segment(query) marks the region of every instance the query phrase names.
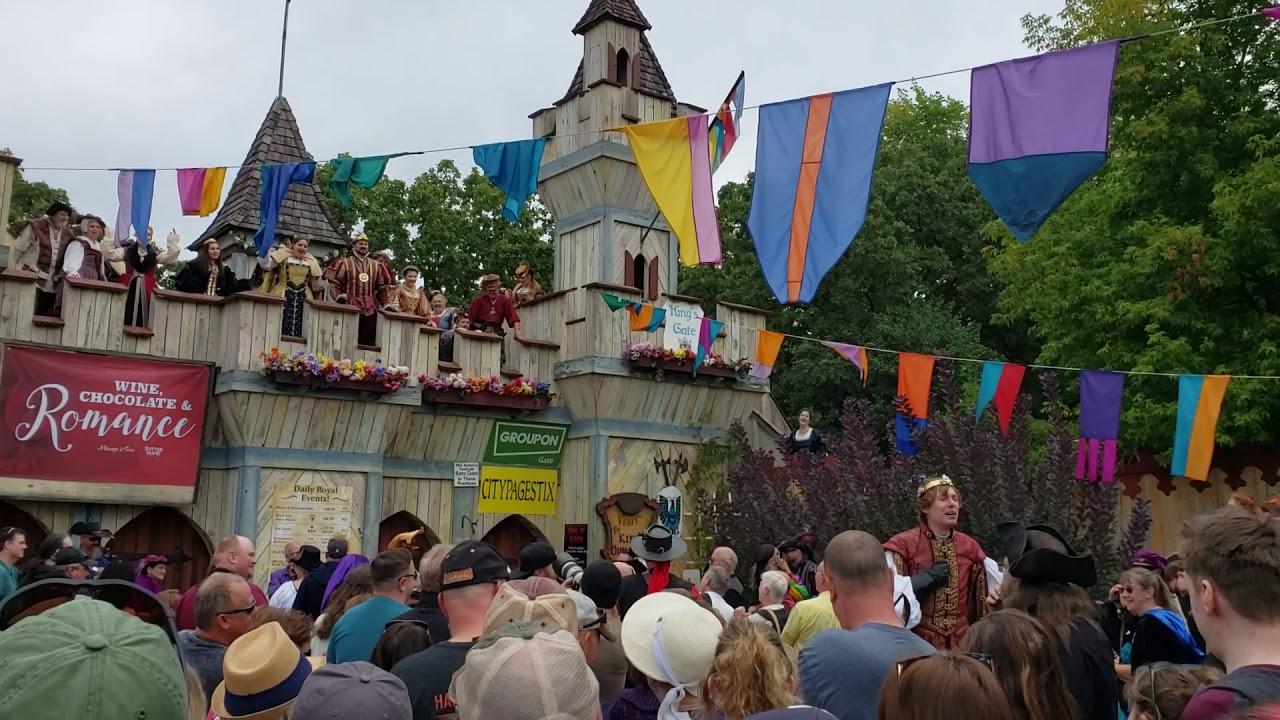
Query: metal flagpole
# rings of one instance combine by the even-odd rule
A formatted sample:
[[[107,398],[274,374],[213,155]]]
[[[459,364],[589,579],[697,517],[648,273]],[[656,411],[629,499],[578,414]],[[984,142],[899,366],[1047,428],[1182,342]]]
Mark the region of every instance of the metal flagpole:
[[[285,68],[287,37],[287,29],[289,13],[289,8],[291,0],[285,0],[285,9],[282,30],[281,50],[279,68],[278,93],[277,97],[283,97],[283,89]]]

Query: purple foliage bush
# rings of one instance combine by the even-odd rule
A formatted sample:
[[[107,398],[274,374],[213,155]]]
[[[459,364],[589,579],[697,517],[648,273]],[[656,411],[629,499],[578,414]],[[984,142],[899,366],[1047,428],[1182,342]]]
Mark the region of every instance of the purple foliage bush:
[[[1033,418],[1030,395],[1019,396],[1007,435],[1001,434],[993,407],[978,421],[972,407],[964,407],[951,363],[938,360],[928,426],[914,435],[921,452],[913,458],[897,452],[892,424],[878,432],[871,422],[870,403],[863,398],[846,400],[840,429],[824,435],[831,453],[825,457],[750,449],[742,428],[735,428],[735,442],[742,446],[741,461],[729,468],[723,491],[699,498],[699,511],[713,518],[718,543],[731,545],[740,556],[739,571],[744,580],[750,577],[756,546],[776,543],[804,531],[814,533],[818,553],[835,534],[847,529],[861,529],[883,540],[916,524],[915,492],[920,474],[946,473],[958,485],[962,498],[961,530],[975,537],[990,556],[1003,556],[995,528],[1003,520],[1020,519],[1028,524],[1047,523],[1061,530],[1076,550],[1092,553],[1098,562],[1100,586],[1119,572],[1132,550],[1144,543],[1150,523],[1149,506],[1139,502],[1124,533],[1119,524],[1119,484],[1081,482],[1074,477],[1077,435],[1069,423],[1056,374],[1046,371],[1039,376],[1044,402],[1037,419]]]

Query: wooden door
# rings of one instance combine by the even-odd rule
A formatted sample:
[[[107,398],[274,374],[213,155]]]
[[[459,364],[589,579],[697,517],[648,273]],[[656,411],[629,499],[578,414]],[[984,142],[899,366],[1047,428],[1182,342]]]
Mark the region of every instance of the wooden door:
[[[528,544],[542,540],[528,521],[520,515],[510,515],[493,527],[481,540],[491,545],[507,560],[513,571],[519,566],[519,553]]]
[[[422,532],[415,536],[409,548],[414,558],[415,568],[420,562],[423,555],[433,546],[440,543],[439,537],[417,517],[407,511],[400,511],[384,519],[379,526],[378,552],[388,549],[393,538],[404,533],[411,533],[421,530]]]
[[[172,561],[163,585],[165,589],[184,590],[206,577],[211,558],[211,549],[187,517],[173,508],[157,506],[147,510],[130,521],[117,532],[111,546],[117,559],[133,562],[149,554],[163,554]]]
[[[27,550],[23,560],[33,557],[42,541],[46,538],[47,534],[40,523],[33,516],[16,506],[0,500],[0,528],[9,527],[16,527],[21,529],[24,533],[27,545]]]

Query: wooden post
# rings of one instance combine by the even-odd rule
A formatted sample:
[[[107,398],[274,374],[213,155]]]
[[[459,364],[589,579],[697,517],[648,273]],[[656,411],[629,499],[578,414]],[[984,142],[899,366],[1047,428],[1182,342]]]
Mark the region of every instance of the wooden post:
[[[11,249],[7,229],[13,189],[13,184],[16,172],[22,161],[20,158],[0,152],[0,268],[8,267],[10,261]]]

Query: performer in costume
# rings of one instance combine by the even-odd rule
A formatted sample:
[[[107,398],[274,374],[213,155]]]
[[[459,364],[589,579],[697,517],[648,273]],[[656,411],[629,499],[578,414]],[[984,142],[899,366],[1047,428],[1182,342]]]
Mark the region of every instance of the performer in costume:
[[[511,290],[510,296],[517,307],[544,295],[545,292],[537,281],[533,278],[531,268],[528,262],[524,261],[519,264],[515,270],[517,281],[515,287]]]
[[[439,359],[448,362],[452,362],[453,354],[454,330],[458,319],[465,321],[465,315],[460,316],[457,309],[448,305],[447,299],[443,292],[436,292],[431,298],[431,314],[429,321],[433,325],[441,330],[440,352]]]
[[[467,314],[470,329],[480,332],[484,332],[501,336],[505,335],[504,322],[514,328],[517,339],[521,337],[519,317],[514,305],[508,296],[501,293],[501,277],[495,274],[488,274],[481,278],[482,293],[471,301]]]
[[[425,320],[431,316],[431,310],[429,300],[425,291],[418,288],[419,270],[414,266],[408,265],[401,272],[402,282],[396,286],[391,297],[391,304],[394,309],[401,313],[417,315]]]
[[[988,607],[987,597],[1004,580],[997,564],[985,555],[975,539],[957,530],[961,498],[951,479],[945,475],[923,478],[917,493],[917,506],[920,523],[917,528],[899,533],[885,543],[886,557],[895,574],[909,578],[912,604],[920,605],[921,620],[912,630],[939,650],[957,650],[968,628],[984,615]]]
[[[300,337],[302,333],[305,300],[314,298],[322,289],[322,271],[316,258],[309,253],[309,240],[305,237],[296,237],[288,247],[276,247],[264,258],[259,258],[259,265],[267,273],[259,290],[285,298],[281,332],[283,336]]]
[[[370,256],[368,239],[362,233],[353,240],[353,255],[339,261],[332,283],[332,287],[338,303],[353,305],[362,312],[359,321],[358,342],[362,345],[376,345],[377,309],[391,310],[390,297],[395,281],[388,267]]]
[[[152,242],[154,233],[152,228],[148,228],[145,244],[131,237],[125,247],[126,269],[120,280],[127,284],[129,289],[126,301],[125,322],[126,326],[143,327],[149,325],[149,309],[151,297],[158,286],[156,272],[157,266],[166,266],[174,264],[178,259],[180,252],[179,244],[180,236],[172,229],[167,238],[166,251],[162,254]]]
[[[58,266],[63,277],[100,281],[105,280],[105,266],[101,247],[104,234],[105,224],[101,218],[87,214],[80,222],[81,233],[68,242],[62,245]]]
[[[46,211],[44,216],[30,220],[14,241],[12,247],[16,260],[14,267],[36,273],[38,279],[35,314],[45,316],[54,315],[61,281],[57,263],[63,246],[73,240],[75,236],[70,224],[72,208],[64,202],[54,202]]]
[[[220,257],[221,249],[215,238],[208,238],[202,244],[195,258],[184,266],[175,279],[175,289],[180,292],[212,296],[226,297],[232,294],[249,290],[251,286],[251,281],[238,279],[230,268],[224,265]]]

